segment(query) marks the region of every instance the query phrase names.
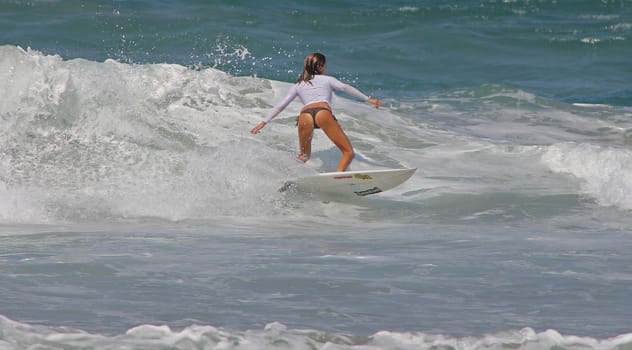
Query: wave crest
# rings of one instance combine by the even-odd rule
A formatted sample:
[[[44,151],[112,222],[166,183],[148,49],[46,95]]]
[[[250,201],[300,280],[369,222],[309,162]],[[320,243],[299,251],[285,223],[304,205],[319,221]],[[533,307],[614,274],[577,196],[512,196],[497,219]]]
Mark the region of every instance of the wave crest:
[[[177,331],[168,326],[141,325],[128,330],[123,334],[111,336],[89,333],[85,331],[24,324],[0,316],[0,346],[9,349],[20,349],[41,347],[56,348],[109,349],[119,348],[132,349],[287,349],[361,349],[365,350],[412,349],[490,349],[574,349],[595,349],[604,350],[625,348],[632,345],[632,334],[624,334],[613,338],[601,340],[589,337],[563,335],[553,329],[538,333],[530,328],[478,336],[458,337],[422,333],[381,331],[371,336],[358,336],[330,333],[306,329],[291,329],[279,323],[270,323],[262,330],[232,331],[209,326],[192,325]]]

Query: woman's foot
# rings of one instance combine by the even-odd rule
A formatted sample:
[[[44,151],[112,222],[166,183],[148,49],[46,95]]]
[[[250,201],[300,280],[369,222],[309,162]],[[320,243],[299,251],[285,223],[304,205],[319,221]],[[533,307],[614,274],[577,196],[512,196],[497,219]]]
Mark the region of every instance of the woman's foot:
[[[301,163],[305,163],[309,160],[309,156],[301,153],[297,156],[296,160]]]

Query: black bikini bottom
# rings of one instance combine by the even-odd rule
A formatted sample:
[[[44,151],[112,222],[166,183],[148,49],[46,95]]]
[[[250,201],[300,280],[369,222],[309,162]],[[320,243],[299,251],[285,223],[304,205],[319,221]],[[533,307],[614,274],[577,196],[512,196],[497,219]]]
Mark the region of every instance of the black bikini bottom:
[[[316,116],[319,111],[323,110],[332,111],[328,108],[322,107],[314,107],[316,108],[312,108],[306,109],[301,111],[301,115],[303,113],[308,113],[312,116],[315,130],[316,129],[320,129],[320,128],[316,122]],[[298,125],[299,116],[296,119],[296,124]],[[333,113],[332,114],[334,120],[337,120]]]

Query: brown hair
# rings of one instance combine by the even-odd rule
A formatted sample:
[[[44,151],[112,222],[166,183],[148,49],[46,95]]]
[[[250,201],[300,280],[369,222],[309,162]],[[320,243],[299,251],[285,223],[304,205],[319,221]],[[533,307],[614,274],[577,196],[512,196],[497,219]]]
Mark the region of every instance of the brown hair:
[[[310,82],[310,80],[314,78],[315,75],[319,74],[326,63],[326,57],[322,54],[317,52],[311,54],[306,57],[304,65],[303,73],[299,78],[297,82]]]

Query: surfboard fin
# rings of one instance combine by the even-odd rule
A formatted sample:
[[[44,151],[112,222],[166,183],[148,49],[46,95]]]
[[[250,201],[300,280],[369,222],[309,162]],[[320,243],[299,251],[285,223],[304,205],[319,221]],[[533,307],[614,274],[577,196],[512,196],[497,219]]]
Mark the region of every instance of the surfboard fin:
[[[278,192],[282,192],[293,191],[296,189],[297,185],[295,182],[291,181],[286,181],[282,187],[280,188],[279,188]]]

